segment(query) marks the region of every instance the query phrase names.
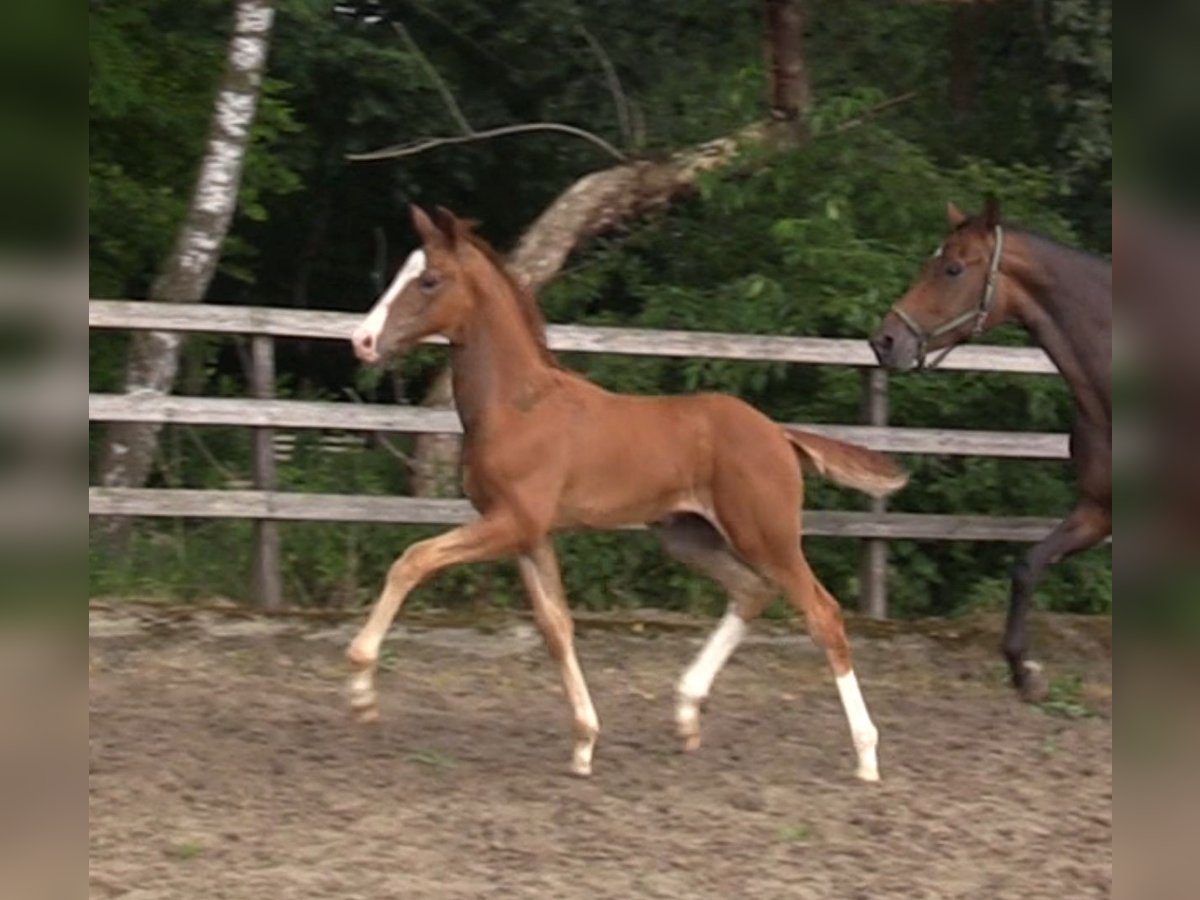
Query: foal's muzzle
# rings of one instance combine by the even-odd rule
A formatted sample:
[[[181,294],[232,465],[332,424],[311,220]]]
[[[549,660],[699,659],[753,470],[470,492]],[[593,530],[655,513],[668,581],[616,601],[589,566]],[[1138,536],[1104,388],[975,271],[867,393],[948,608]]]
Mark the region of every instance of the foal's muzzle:
[[[375,365],[380,361],[381,357],[378,349],[376,336],[369,330],[361,326],[356,328],[351,337],[351,342],[355,355],[360,361],[369,365]]]

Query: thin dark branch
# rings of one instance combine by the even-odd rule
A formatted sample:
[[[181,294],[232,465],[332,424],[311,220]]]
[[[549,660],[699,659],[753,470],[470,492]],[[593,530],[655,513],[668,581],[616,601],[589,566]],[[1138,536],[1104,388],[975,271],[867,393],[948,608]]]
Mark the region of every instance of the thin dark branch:
[[[225,478],[226,482],[232,482],[240,480],[239,476],[222,464],[209,449],[190,425],[180,425],[181,428],[208,462]]]
[[[636,100],[630,102],[632,141],[632,148],[639,151],[644,145],[646,138],[646,127],[644,114],[640,105]]]
[[[514,67],[506,60],[495,54],[464,32],[460,30],[448,19],[429,6],[417,0],[407,0],[407,5],[418,11],[422,15],[434,22],[457,40],[468,46],[482,58],[511,74],[516,74]]]
[[[841,123],[829,131],[818,136],[829,136],[841,133],[861,125],[873,118],[881,112],[914,99],[921,91],[913,90],[883,101],[867,109],[860,115]]]
[[[436,69],[420,48],[407,29],[401,22],[392,21],[392,27],[416,57],[426,71],[437,90],[443,99],[452,117],[464,135],[474,135],[474,130],[466,118],[449,88]]]
[[[577,29],[597,59],[603,72],[615,106],[619,130],[621,134],[622,144],[627,148],[632,147],[632,130],[628,103],[615,67],[602,46],[581,22]]]
[[[372,431],[372,435],[382,448],[394,458],[412,469],[417,464],[413,458],[399,449],[382,432]],[[355,403],[364,404],[363,398],[353,388],[344,388],[345,392]]]
[[[570,135],[586,140],[621,162],[628,162],[627,156],[602,138],[588,131],[574,126],[552,122],[536,122],[498,127],[462,136],[425,138],[406,144],[392,146],[369,152],[347,154],[346,159],[353,161],[368,161],[400,158],[419,154],[439,147],[481,141],[513,134],[540,132],[556,132]]]
[[[371,277],[376,296],[382,296],[386,284],[387,250],[387,244],[386,235],[383,228],[377,225],[373,230],[375,249],[374,261],[371,273]]]

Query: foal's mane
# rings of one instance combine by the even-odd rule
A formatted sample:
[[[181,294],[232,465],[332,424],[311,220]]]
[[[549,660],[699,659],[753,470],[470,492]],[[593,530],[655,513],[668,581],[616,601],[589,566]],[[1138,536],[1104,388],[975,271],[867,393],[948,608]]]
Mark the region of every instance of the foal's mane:
[[[548,346],[545,331],[545,322],[535,296],[532,291],[512,275],[499,253],[484,239],[474,231],[475,223],[459,220],[462,226],[458,233],[459,239],[465,239],[484,256],[498,275],[509,287],[517,301],[517,307],[523,323],[537,344],[543,361],[557,368],[562,366]]]

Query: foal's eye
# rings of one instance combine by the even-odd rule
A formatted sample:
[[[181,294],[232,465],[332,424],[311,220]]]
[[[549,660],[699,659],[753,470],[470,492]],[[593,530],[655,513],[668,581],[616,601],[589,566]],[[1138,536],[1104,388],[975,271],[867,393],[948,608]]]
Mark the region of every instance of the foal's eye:
[[[440,283],[440,277],[435,271],[427,270],[421,274],[418,280],[419,287],[424,291],[428,292],[437,288]]]
[[[951,277],[955,277],[961,274],[963,270],[963,264],[956,260],[946,264],[944,272]]]

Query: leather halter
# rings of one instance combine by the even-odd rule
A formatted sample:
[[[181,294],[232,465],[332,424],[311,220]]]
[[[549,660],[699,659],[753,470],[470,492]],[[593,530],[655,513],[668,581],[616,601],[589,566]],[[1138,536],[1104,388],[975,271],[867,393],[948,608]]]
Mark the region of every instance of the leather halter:
[[[916,368],[936,368],[950,351],[962,341],[946,346],[926,367],[925,358],[929,342],[947,333],[955,330],[967,322],[974,320],[968,340],[978,335],[981,331],[994,301],[1000,262],[1002,257],[1004,236],[1002,226],[996,225],[994,229],[995,243],[982,295],[978,306],[957,316],[928,332],[923,329],[917,321],[901,308],[895,306],[892,311],[916,338],[917,344]]]

